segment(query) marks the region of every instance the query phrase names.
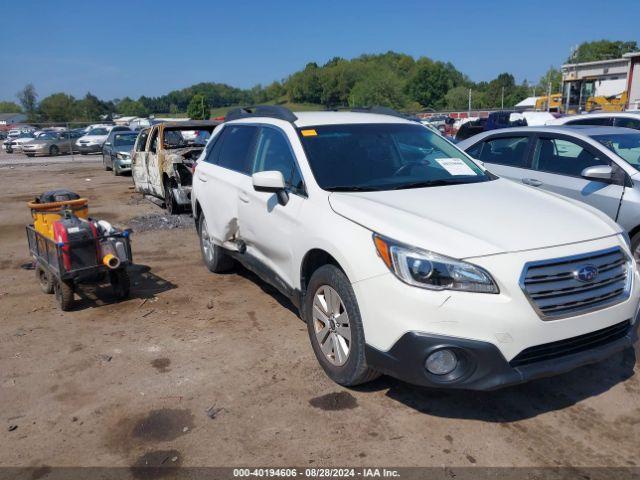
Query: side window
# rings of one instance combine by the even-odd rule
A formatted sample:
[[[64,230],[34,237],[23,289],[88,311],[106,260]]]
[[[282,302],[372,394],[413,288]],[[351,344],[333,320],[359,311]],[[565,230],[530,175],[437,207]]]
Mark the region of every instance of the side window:
[[[139,135],[136,144],[136,151],[144,151],[147,141],[149,134],[149,130],[143,130]]]
[[[612,117],[597,117],[595,118],[584,118],[567,122],[566,125],[584,125],[605,126],[612,126]]]
[[[158,140],[159,128],[158,130],[157,128],[152,131],[151,136],[151,141],[149,151],[153,153],[157,153]]]
[[[249,174],[251,167],[250,153],[254,143],[255,136],[259,127],[243,125],[229,125],[225,127],[224,138],[221,138],[222,142],[219,154],[217,157],[216,164],[222,167],[227,168],[245,174]]]
[[[583,169],[591,166],[602,165],[610,165],[609,161],[600,158],[578,144],[568,140],[563,139],[539,138],[534,151],[533,166],[535,170],[563,175],[574,176],[579,177]]]
[[[302,178],[287,139],[283,133],[273,128],[261,128],[258,140],[253,168],[252,172],[271,171],[280,171],[284,178],[287,186],[296,193],[304,193],[304,187]]]
[[[471,155],[475,158],[484,162],[519,168],[527,168],[527,155],[529,143],[529,137],[522,136],[516,137],[501,137],[485,141],[481,146],[481,150],[477,156]]]
[[[475,159],[479,159],[483,144],[483,142],[479,142],[474,145],[465,151],[470,156]]]
[[[633,129],[640,130],[640,119],[628,118],[615,118],[614,121],[614,126],[619,127],[631,128]]]

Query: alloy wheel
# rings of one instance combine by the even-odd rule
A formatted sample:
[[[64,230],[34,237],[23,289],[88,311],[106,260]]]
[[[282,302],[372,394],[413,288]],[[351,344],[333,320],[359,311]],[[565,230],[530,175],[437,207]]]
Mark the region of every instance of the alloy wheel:
[[[313,301],[313,310],[312,317],[314,329],[320,348],[330,363],[336,366],[341,366],[345,364],[349,356],[351,341],[351,334],[349,318],[344,303],[336,290],[328,285],[322,285],[315,293]]]
[[[201,236],[202,249],[207,263],[211,263],[213,260],[213,252],[214,246],[212,241],[209,235],[206,223],[206,220],[203,219],[201,226],[200,236]]]

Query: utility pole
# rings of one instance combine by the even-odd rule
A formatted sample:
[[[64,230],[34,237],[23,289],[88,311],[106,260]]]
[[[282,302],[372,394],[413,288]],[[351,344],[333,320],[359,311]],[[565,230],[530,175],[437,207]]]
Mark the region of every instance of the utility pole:
[[[502,87],[501,100],[501,108],[503,111],[504,107],[504,86]]]
[[[471,114],[471,89],[469,89],[468,92],[468,115],[470,118]]]
[[[551,92],[551,82],[549,82],[548,85],[547,106],[547,112],[551,111],[550,110]]]

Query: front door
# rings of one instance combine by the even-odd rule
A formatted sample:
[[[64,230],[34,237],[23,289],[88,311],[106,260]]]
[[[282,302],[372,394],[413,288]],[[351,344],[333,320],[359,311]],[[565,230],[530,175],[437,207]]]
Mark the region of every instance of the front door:
[[[581,173],[586,167],[602,165],[612,165],[614,169],[614,177],[619,177],[619,167],[611,162],[606,155],[591,146],[569,137],[549,134],[550,135],[539,135],[536,141],[532,159],[532,177],[538,181],[540,188],[566,196],[586,203],[602,211],[616,221],[619,206],[624,188],[621,181],[604,182],[582,178]]]
[[[159,156],[162,148],[161,137],[161,128],[158,126],[152,128],[149,141],[149,147],[147,152],[146,161],[147,192],[153,195],[162,196],[162,190],[157,186],[161,185],[161,178],[159,160]]]
[[[283,284],[285,288],[292,288],[297,284],[296,279],[300,271],[293,267],[293,257],[292,240],[300,228],[299,213],[306,198],[304,187],[298,166],[286,135],[280,129],[265,126],[260,129],[255,151],[252,173],[263,171],[278,171],[282,173],[287,186],[288,200],[285,205],[279,204],[276,193],[260,192],[256,191],[250,182],[242,185],[239,194],[238,214],[240,235],[246,246],[247,252],[267,268],[267,272],[275,274],[274,282]]]

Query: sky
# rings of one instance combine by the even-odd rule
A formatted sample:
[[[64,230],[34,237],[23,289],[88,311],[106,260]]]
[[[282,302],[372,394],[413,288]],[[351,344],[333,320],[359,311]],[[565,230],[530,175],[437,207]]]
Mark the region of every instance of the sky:
[[[283,79],[309,62],[323,63],[336,56],[352,58],[364,53],[382,53],[390,50],[450,62],[474,81],[489,80],[506,71],[515,75],[517,81],[537,81],[551,65],[559,66],[566,60],[572,47],[584,41],[603,39],[640,41],[640,0],[620,0],[610,3],[589,0],[423,1],[244,0],[228,1],[171,0],[45,1],[1,1],[0,54],[0,100],[16,101],[15,94],[28,83],[33,83],[41,99],[50,94],[63,91],[79,98],[90,92],[104,99],[160,95],[200,82],[220,82],[243,88]]]

